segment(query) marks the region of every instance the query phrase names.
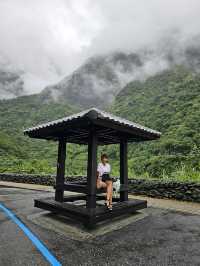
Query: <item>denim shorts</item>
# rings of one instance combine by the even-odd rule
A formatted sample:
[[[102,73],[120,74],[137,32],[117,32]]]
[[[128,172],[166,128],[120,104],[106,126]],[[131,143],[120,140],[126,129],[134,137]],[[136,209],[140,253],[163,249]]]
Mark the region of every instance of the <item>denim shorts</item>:
[[[108,173],[104,173],[102,176],[102,180],[103,182],[108,181],[112,181],[112,179]]]

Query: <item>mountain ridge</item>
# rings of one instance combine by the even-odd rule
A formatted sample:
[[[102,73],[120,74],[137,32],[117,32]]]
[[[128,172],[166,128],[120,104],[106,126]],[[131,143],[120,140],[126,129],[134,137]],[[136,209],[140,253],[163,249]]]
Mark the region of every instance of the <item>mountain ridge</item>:
[[[200,38],[197,38],[184,48],[178,49],[175,40],[168,40],[167,36],[166,39],[161,41],[162,46],[154,47],[154,50],[148,49],[142,49],[135,52],[127,52],[117,51],[107,54],[95,55],[87,59],[83,64],[70,74],[65,77],[55,84],[45,87],[38,95],[46,102],[65,102],[69,104],[75,105],[79,108],[87,108],[92,106],[96,106],[104,108],[111,104],[115,97],[126,84],[134,80],[141,80],[145,81],[148,77],[152,76],[167,69],[171,69],[177,65],[182,65],[194,72],[200,72],[200,55],[198,43],[200,42]],[[18,87],[14,86],[12,82],[8,82],[7,86],[2,86],[4,83],[4,77],[1,78],[1,69],[0,71],[0,98],[7,90],[7,96],[3,98],[8,98],[20,96],[27,94],[24,89],[23,79],[17,72],[19,82]],[[166,48],[165,42],[168,44]],[[6,75],[10,75],[8,71]]]
[[[110,103],[111,103],[114,98],[114,95],[129,81],[134,72],[134,68],[140,67],[142,64],[138,55],[134,54],[115,53],[108,56],[97,56],[89,58],[86,63],[81,66],[70,75],[65,78],[55,85],[49,86],[42,91],[41,94],[48,98],[52,99],[56,101],[63,101],[63,99],[67,100],[69,104],[75,104],[80,107],[84,108],[94,106],[105,106]]]

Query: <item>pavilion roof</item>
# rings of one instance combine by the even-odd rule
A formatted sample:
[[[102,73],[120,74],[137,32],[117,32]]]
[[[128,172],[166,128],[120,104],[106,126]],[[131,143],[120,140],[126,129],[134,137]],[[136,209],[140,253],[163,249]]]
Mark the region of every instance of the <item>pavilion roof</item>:
[[[93,107],[78,113],[52,121],[29,128],[24,130],[24,134],[30,137],[35,138],[48,139],[57,140],[62,137],[66,138],[66,141],[74,143],[82,144],[86,144],[88,140],[88,135],[92,124],[97,132],[100,144],[109,144],[121,142],[120,141],[121,138],[126,138],[129,142],[149,140],[157,139],[161,136],[160,132],[133,122],[128,120],[98,109]]]

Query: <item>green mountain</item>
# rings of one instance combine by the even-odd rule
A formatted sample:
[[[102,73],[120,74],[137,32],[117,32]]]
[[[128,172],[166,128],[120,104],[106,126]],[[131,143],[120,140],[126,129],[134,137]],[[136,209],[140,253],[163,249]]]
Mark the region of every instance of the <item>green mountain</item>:
[[[134,144],[130,147],[129,160],[129,164],[132,171],[138,174],[146,172],[153,176],[160,176],[164,174],[169,174],[182,167],[187,167],[194,170],[200,170],[200,80],[200,75],[191,73],[182,67],[177,67],[173,70],[165,71],[148,79],[144,82],[133,82],[128,84],[117,96],[111,110],[117,114],[129,119],[140,123],[158,130],[162,132],[162,136],[159,141],[148,143]]]
[[[57,147],[56,143],[48,142],[40,140],[33,140],[28,138],[23,135],[23,129],[41,123],[53,120],[73,113],[78,111],[77,108],[70,106],[65,103],[45,102],[45,99],[39,95],[32,95],[20,97],[13,99],[0,101],[0,172],[8,171],[11,172],[27,172],[34,173],[39,172],[50,173],[55,171]],[[70,146],[69,154],[74,151]]]
[[[118,115],[153,128],[162,132],[162,136],[160,140],[147,143],[134,143],[129,145],[129,173],[131,177],[136,175],[160,177],[164,175],[173,177],[185,169],[190,174],[199,175],[200,161],[200,151],[199,153],[200,141],[199,131],[200,125],[200,75],[192,72],[182,67],[176,67],[171,70],[160,73],[149,78],[145,81],[135,81],[130,83],[123,89],[119,92],[114,101],[107,109],[108,110]],[[43,94],[39,94],[15,98],[17,99],[5,100],[0,101],[0,171],[39,173],[54,173],[56,166],[56,153],[57,147],[56,143],[29,139],[23,136],[23,129],[30,126],[62,117],[78,111],[77,107],[67,104],[63,101],[58,102],[47,100]],[[85,174],[86,170],[86,147],[81,147],[77,145],[69,145],[67,151],[67,174]],[[109,152],[113,169],[113,174],[118,174],[119,158],[119,151],[117,146],[103,147],[98,151],[103,150]]]

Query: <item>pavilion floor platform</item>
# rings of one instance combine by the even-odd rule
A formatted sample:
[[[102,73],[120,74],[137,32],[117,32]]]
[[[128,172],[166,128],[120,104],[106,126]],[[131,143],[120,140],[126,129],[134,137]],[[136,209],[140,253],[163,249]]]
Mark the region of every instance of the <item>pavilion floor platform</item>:
[[[55,214],[65,216],[76,220],[83,223],[87,228],[94,228],[96,224],[102,221],[123,215],[133,213],[139,210],[147,207],[147,200],[130,199],[127,201],[120,202],[119,199],[115,198],[113,200],[113,210],[111,211],[108,210],[102,201],[105,197],[102,195],[97,196],[96,208],[90,209],[86,208],[86,200],[85,195],[79,194],[81,195],[76,195],[68,196],[64,197],[64,202],[59,202],[52,198],[35,199],[35,207],[36,207],[55,213]]]

